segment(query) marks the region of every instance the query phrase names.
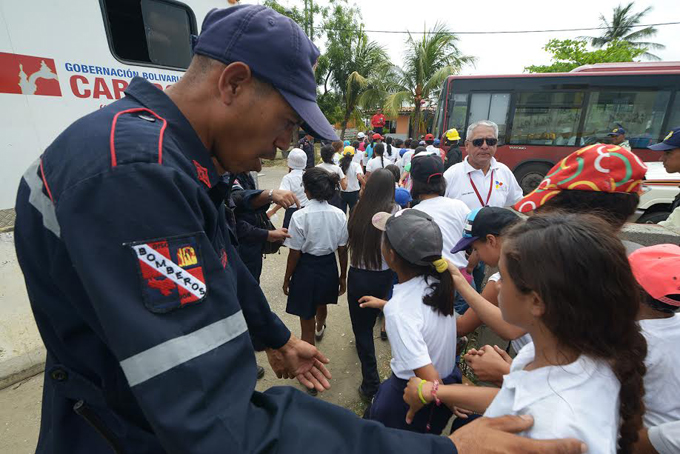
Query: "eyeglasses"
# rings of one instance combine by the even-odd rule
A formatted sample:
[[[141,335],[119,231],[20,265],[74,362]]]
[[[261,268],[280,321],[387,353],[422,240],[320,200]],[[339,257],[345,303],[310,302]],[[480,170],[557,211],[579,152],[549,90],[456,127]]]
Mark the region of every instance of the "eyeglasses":
[[[475,139],[471,141],[474,147],[481,147],[485,141],[488,146],[493,146],[497,145],[498,141],[498,139],[494,138],[478,138],[480,139]]]

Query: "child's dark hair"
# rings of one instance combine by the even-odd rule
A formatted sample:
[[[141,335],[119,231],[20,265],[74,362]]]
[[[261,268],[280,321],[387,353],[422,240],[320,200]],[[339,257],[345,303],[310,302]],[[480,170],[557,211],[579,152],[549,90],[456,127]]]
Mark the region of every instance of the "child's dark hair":
[[[393,138],[390,136],[389,136],[385,138],[386,150],[385,152],[387,156],[388,156],[391,158],[393,154],[393,149],[392,144]]]
[[[344,142],[342,141],[333,141],[331,144],[331,145],[333,149],[334,153],[341,153],[344,147]]]
[[[385,150],[385,145],[382,143],[380,143],[375,145],[373,149],[374,157],[380,157],[381,163],[381,167],[385,168],[384,161],[384,157],[383,157]]]
[[[542,322],[556,339],[560,347],[608,362],[621,385],[619,396],[620,437],[618,441],[618,454],[631,453],[642,425],[642,417],[645,411],[643,400],[644,393],[643,380],[646,369],[644,362],[647,352],[647,344],[636,321],[640,303],[637,285],[626,255],[625,249],[610,225],[597,216],[560,213],[534,216],[508,231],[504,240],[503,251],[508,274],[521,293],[536,292],[545,305],[545,312],[541,318]]]
[[[354,158],[354,155],[348,154],[343,154],[342,157],[339,162],[339,165],[344,174],[347,174],[350,166]]]
[[[446,191],[446,181],[441,174],[429,178],[429,181],[422,181],[418,179],[412,178],[412,182],[411,195],[414,200],[418,200],[420,196],[427,195],[436,194],[440,196],[444,196]]]
[[[303,181],[304,189],[308,192],[312,199],[323,201],[328,201],[334,196],[339,185],[339,176],[335,173],[329,172],[319,167],[315,167],[305,171],[303,175]]]
[[[566,190],[559,193],[535,211],[548,213],[547,212],[557,210],[574,213],[592,214],[604,219],[617,231],[621,229],[625,223],[635,212],[639,203],[639,195],[634,193],[611,193],[598,191]]]
[[[374,227],[372,223],[373,216],[379,212],[391,212],[395,207],[394,197],[395,193],[393,177],[387,169],[379,169],[372,173],[365,186],[363,194],[352,211],[348,223],[349,240],[348,244],[350,251],[351,266],[367,268],[371,270],[380,270],[382,265],[381,240],[382,232]]]
[[[359,146],[360,146],[361,142],[357,140],[356,140],[352,142],[352,147],[355,148],[355,151],[358,150]]]
[[[385,169],[393,173],[395,179],[395,183],[399,183],[400,178],[401,176],[399,168],[395,165],[394,164],[390,164],[385,167]]]
[[[394,144],[395,147],[398,148],[402,148],[404,144],[404,141],[401,139],[395,139]]]
[[[454,304],[455,288],[453,279],[448,269],[441,273],[436,270],[434,264],[424,266],[411,263],[399,255],[390,243],[387,235],[383,235],[383,240],[388,247],[394,251],[400,266],[409,270],[418,276],[424,276],[426,281],[431,291],[427,295],[423,297],[423,303],[430,307],[435,311],[445,316],[449,316],[454,314]],[[436,256],[423,259],[427,261],[435,262],[443,257]]]
[[[414,139],[412,139],[410,144],[410,148],[414,150],[415,150],[419,147],[418,143],[419,144],[418,140]]]
[[[330,145],[325,145],[321,147],[320,152],[321,157],[323,162],[329,164],[333,164],[333,156],[335,152],[333,147]]]
[[[411,145],[412,140],[411,138],[407,138],[404,142],[403,144],[404,148],[409,149]]]
[[[641,287],[640,286],[640,291],[641,299],[642,303],[646,305],[652,309],[658,312],[666,314],[673,314],[680,311],[680,306],[676,306],[665,303],[654,298]],[[670,295],[666,297],[677,301],[680,305],[680,294],[676,295]]]

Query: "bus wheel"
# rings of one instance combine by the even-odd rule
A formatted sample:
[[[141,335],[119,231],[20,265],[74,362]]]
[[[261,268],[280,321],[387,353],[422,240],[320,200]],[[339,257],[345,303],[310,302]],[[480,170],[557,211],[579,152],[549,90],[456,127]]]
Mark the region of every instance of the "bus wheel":
[[[521,166],[518,170],[515,171],[515,176],[525,195],[536,189],[552,166],[541,163],[532,163]]]

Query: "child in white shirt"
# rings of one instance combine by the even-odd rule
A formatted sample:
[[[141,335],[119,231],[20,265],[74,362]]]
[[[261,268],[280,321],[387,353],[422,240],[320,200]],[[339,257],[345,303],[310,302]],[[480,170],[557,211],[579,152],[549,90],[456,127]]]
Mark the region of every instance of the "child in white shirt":
[[[293,148],[288,154],[287,162],[289,169],[289,173],[283,176],[279,189],[292,191],[300,202],[301,209],[307,205],[308,201],[307,197],[305,193],[302,180],[306,165],[307,156],[305,152],[298,148]],[[283,224],[283,228],[288,228],[293,213],[299,209],[295,206],[286,209]],[[271,217],[277,210],[276,208],[266,213]]]
[[[505,378],[501,389],[455,385],[438,387],[412,379],[404,396],[414,414],[421,406],[418,390],[426,402],[440,400],[448,405],[460,407],[492,417],[504,415],[532,415],[536,424],[522,434],[531,438],[544,439],[571,437],[581,440],[587,445],[589,453],[606,454],[630,452],[642,426],[644,361],[646,353],[646,342],[636,321],[639,304],[638,290],[623,245],[607,223],[592,215],[557,214],[534,216],[510,230],[505,236],[499,265],[501,277],[499,301],[504,320],[527,330],[534,341],[520,350]],[[456,268],[451,266],[456,286],[466,298],[475,292]]]

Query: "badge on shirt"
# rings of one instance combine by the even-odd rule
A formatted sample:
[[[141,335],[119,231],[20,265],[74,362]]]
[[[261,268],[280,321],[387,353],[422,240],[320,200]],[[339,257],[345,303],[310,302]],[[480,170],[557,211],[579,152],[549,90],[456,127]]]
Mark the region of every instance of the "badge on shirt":
[[[207,296],[207,286],[203,271],[203,262],[197,236],[189,235],[178,237],[152,240],[128,244],[135,256],[139,268],[143,295],[146,307],[151,311],[157,313],[164,313],[193,304],[199,303]]]

